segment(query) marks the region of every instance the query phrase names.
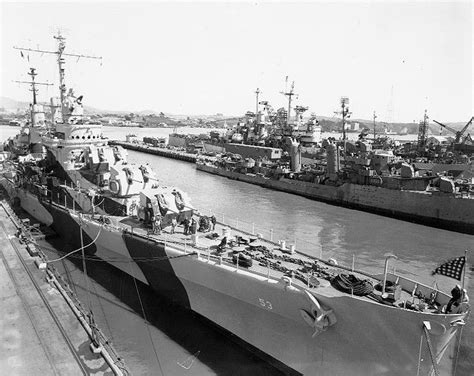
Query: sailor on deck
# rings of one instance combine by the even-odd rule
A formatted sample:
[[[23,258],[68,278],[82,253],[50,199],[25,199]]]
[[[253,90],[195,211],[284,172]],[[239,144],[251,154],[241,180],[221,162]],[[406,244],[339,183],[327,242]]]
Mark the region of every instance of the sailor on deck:
[[[448,303],[446,307],[446,313],[456,314],[461,313],[467,312],[469,309],[469,298],[466,289],[461,289],[461,286],[457,285],[451,291],[452,297]]]

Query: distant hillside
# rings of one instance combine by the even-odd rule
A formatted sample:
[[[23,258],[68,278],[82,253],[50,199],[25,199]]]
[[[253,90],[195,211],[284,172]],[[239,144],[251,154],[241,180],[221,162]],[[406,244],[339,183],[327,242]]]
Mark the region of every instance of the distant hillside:
[[[8,97],[0,96],[0,107],[7,111],[11,111],[24,110],[28,109],[30,102],[19,101],[12,99]],[[98,109],[90,106],[84,105],[84,111],[89,114],[102,114],[106,113],[125,114],[130,113],[126,111],[110,111]],[[50,103],[43,102],[39,102],[46,106]]]
[[[215,119],[215,115],[206,115],[190,114],[188,115],[164,113],[153,110],[143,110],[134,112],[134,116],[147,117],[150,122],[166,122],[168,125],[176,123],[169,118],[181,120],[189,118],[194,119]],[[410,133],[417,133],[419,124],[413,123],[392,123],[376,122],[376,131],[381,132],[388,130],[396,132],[400,132],[405,129]],[[29,102],[18,101],[8,97],[0,96],[0,108],[9,111],[25,110],[29,107]],[[341,119],[334,116],[330,117],[321,115],[317,117],[322,127],[323,131],[339,131],[341,126]],[[111,115],[129,115],[133,111],[113,110],[105,110],[85,105],[84,110],[86,114]],[[349,123],[359,123],[359,129],[368,128],[372,130],[373,126],[372,120],[356,119],[349,119]],[[239,119],[244,117],[242,113],[242,116],[228,116],[216,120],[217,125],[222,125],[225,119],[229,125],[236,123]],[[466,124],[462,122],[457,122],[451,123],[447,121],[442,123],[450,126],[455,129],[459,130]],[[439,132],[439,126],[430,122],[430,127],[433,133]],[[470,126],[474,129],[474,124]],[[46,106],[50,103],[44,103]]]
[[[6,97],[0,96],[0,108],[4,108],[6,110],[14,111],[18,109],[23,109],[28,108],[29,103],[27,102],[23,102],[19,101]]]

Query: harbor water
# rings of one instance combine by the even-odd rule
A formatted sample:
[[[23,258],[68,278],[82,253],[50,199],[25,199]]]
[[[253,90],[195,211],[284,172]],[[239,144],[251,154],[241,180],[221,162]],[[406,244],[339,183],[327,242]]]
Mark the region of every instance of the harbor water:
[[[463,255],[466,249],[474,250],[474,236],[423,226],[363,212],[330,205],[285,193],[196,171],[194,164],[128,150],[130,162],[141,164],[149,163],[157,174],[160,184],[179,187],[188,194],[194,207],[204,214],[214,214],[219,221],[276,240],[285,240],[287,244],[295,244],[297,249],[325,259],[334,258],[338,263],[382,274],[385,257],[394,253],[399,259],[391,261],[391,267],[409,277],[414,277],[429,285],[437,284],[444,290],[450,291],[458,281],[441,276],[432,276],[431,272],[447,259]],[[143,375],[274,375],[278,372],[209,323],[190,312],[171,306],[147,288],[104,262],[87,261],[87,272],[92,283],[86,283],[80,260],[74,258],[56,265],[86,305],[91,306],[99,326],[112,341],[116,349],[124,358],[132,374]],[[474,332],[471,319],[464,329],[460,347],[456,375],[471,375],[474,368]],[[125,134],[134,133],[140,139],[144,136],[166,137],[172,130],[168,128],[153,129],[104,127],[104,134],[111,139],[125,140]],[[42,244],[52,258],[66,250],[59,239],[52,239]],[[2,141],[18,132],[19,128],[0,126],[0,137]],[[466,286],[471,293],[473,251],[469,253]],[[205,133],[205,130],[193,128],[179,131],[183,133]]]

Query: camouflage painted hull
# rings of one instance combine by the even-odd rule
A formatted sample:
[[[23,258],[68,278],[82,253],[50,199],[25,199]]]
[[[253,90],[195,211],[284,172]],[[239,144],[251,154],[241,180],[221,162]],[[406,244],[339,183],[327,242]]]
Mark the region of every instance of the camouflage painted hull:
[[[423,328],[423,321],[429,321],[433,329],[430,335],[436,358],[440,360],[456,330],[449,324],[464,316],[422,313],[369,302],[355,296],[329,296],[312,292],[321,304],[332,308],[337,317],[337,324],[313,336],[314,330],[302,318],[300,309],[310,310],[311,306],[302,288],[287,289],[279,280],[268,279],[254,273],[223,264],[195,255],[183,257],[183,250],[141,235],[124,232],[88,219],[57,205],[31,198],[25,202],[24,209],[33,214],[41,211],[33,205],[40,205],[49,212],[53,221],[51,225],[71,246],[80,247],[80,222],[84,232],[84,243],[88,244],[95,240],[86,250],[153,288],[158,293],[210,320],[268,356],[278,365],[283,365],[286,373],[313,375],[397,375],[416,374],[419,366],[419,375],[430,375],[433,368]]]

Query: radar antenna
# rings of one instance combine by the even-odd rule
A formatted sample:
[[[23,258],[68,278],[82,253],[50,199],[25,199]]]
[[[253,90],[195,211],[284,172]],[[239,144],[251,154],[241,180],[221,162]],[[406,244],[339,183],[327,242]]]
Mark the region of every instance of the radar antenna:
[[[89,55],[76,54],[64,53],[65,48],[67,44],[65,42],[66,38],[62,36],[59,30],[57,36],[53,36],[58,42],[58,51],[50,51],[44,50],[19,47],[14,46],[13,48],[19,50],[29,52],[36,52],[44,54],[44,53],[57,55],[57,59],[59,71],[59,75],[60,85],[59,84],[60,96],[61,108],[62,122],[65,123],[67,115],[66,95],[65,72],[65,67],[64,69],[65,61],[64,56],[74,57],[81,58],[95,59],[102,60],[102,57],[98,57]]]

